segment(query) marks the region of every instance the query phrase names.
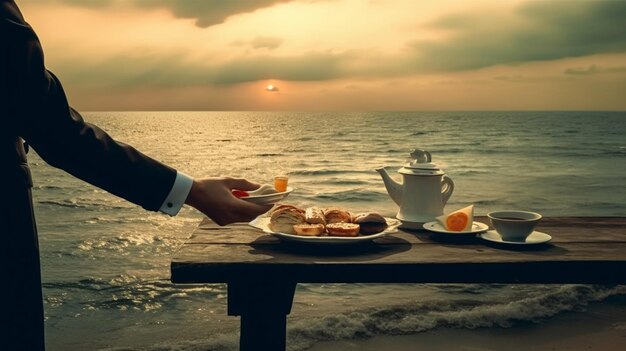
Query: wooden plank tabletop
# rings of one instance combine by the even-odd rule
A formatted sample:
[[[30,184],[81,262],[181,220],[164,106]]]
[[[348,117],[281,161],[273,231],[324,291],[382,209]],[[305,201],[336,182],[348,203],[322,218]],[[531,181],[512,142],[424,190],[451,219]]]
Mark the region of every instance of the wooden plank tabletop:
[[[626,217],[544,217],[536,229],[552,236],[552,241],[547,244],[518,247],[497,245],[475,238],[451,240],[426,231],[400,231],[366,244],[329,246],[294,244],[285,243],[244,223],[221,227],[205,219],[176,254],[171,263],[172,281],[176,283],[225,283],[238,279],[256,279],[260,276],[291,280],[297,282],[348,282],[483,283],[583,283],[626,284]],[[476,217],[477,222],[489,223],[486,217]]]

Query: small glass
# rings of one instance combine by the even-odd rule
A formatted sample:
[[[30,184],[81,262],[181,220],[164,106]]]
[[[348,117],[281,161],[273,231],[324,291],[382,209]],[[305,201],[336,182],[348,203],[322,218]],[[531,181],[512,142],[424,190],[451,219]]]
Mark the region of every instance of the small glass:
[[[283,192],[287,191],[288,180],[288,176],[280,175],[282,176],[278,176],[274,177],[274,187],[277,192]]]

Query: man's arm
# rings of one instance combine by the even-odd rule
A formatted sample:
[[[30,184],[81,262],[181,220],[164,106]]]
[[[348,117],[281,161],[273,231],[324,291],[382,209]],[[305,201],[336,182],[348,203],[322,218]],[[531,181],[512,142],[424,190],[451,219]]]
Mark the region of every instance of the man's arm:
[[[2,47],[6,49],[6,67],[2,67],[7,78],[7,86],[14,87],[7,93],[10,106],[5,106],[7,114],[1,117],[15,129],[38,153],[45,161],[85,181],[150,210],[160,210],[174,216],[184,203],[194,207],[221,225],[249,220],[269,210],[272,206],[251,203],[232,196],[231,189],[253,190],[260,186],[244,179],[228,178],[213,178],[193,179],[123,143],[115,140],[105,132],[96,126],[85,122],[80,114],[70,107],[59,79],[46,69],[42,49],[38,39],[31,27],[27,24],[13,1],[0,1],[0,17],[2,28]]]
[[[3,7],[9,5],[11,12],[3,25],[8,36],[1,39],[6,42],[8,59],[6,68],[8,85],[13,88],[8,92],[11,106],[7,118],[12,119],[20,134],[38,153],[47,162],[81,179],[150,210],[156,211],[160,209],[173,186],[177,175],[176,170],[142,153],[131,146],[115,140],[101,129],[96,126],[85,122],[80,114],[70,107],[60,82],[45,66],[43,53],[39,40],[34,32],[21,16],[13,2],[3,2]]]

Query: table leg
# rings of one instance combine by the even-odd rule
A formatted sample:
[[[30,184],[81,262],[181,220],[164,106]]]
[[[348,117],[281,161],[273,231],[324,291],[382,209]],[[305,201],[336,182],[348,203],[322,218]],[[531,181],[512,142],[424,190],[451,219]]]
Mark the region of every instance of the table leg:
[[[263,350],[286,350],[286,319],[291,310],[296,284],[295,282],[286,282],[237,280],[228,283],[228,315],[235,316],[241,316],[240,351]]]

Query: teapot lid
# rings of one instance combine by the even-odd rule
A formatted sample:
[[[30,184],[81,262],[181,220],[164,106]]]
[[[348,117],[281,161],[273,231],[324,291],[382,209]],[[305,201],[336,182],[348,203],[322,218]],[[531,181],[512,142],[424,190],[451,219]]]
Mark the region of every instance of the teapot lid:
[[[444,173],[436,164],[432,163],[431,155],[428,151],[420,149],[415,149],[411,152],[409,160],[404,165],[398,172],[402,174],[411,175],[443,175]]]

